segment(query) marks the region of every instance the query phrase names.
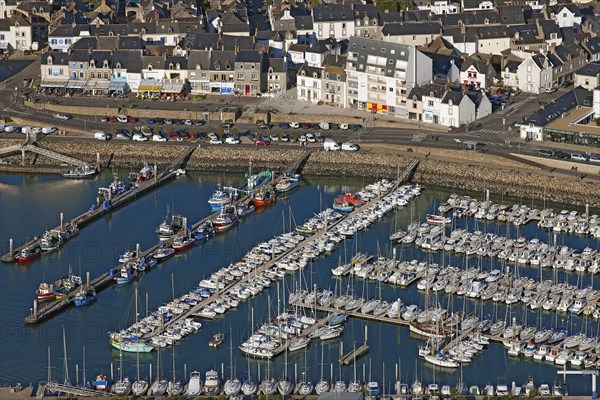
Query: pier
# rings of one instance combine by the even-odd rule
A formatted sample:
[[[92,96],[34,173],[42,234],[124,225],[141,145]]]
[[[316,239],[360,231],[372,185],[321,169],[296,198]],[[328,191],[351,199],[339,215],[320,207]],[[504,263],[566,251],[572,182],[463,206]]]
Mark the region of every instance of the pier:
[[[125,205],[168,181],[177,175],[176,169],[184,167],[196,147],[191,145],[168,168],[159,175],[155,172],[153,179],[142,182],[137,188],[125,192],[111,199],[111,204],[107,207],[99,207],[93,210],[89,210],[65,223],[61,220],[61,224],[52,230],[61,230],[68,226],[74,227],[79,230],[102,216],[120,207]],[[32,249],[40,245],[40,238],[36,237],[22,245],[14,248],[12,238],[9,243],[9,251],[2,256],[1,260],[8,263],[15,262],[15,256],[22,250],[26,248]]]
[[[36,394],[36,398],[43,398],[46,390],[50,392],[60,393],[64,396],[86,397],[103,397],[108,395],[108,393],[94,390],[83,387],[62,384],[54,382],[40,382]]]
[[[294,247],[286,250],[277,255],[273,255],[270,261],[264,263],[257,267],[251,272],[241,277],[230,282],[222,289],[218,290],[208,297],[203,299],[185,311],[169,320],[158,328],[144,335],[142,338],[147,340],[162,334],[173,324],[191,317],[199,317],[203,309],[224,295],[232,291],[235,286],[242,284],[259,275],[267,270],[276,266],[278,262],[282,260],[286,257],[301,250],[305,247],[317,241],[337,226],[366,210],[387,195],[395,190],[404,182],[411,177],[419,163],[419,159],[414,159],[402,174],[398,174],[398,179],[394,183],[389,190],[379,193],[375,198],[359,207],[355,208],[352,212],[333,222],[306,239],[300,242]],[[309,156],[305,153],[300,158]]]
[[[353,364],[355,360],[368,352],[369,348],[368,344],[366,342],[359,347],[354,349],[350,352],[348,354],[344,355],[340,358],[340,362],[344,365],[348,365]]]
[[[38,302],[34,299],[33,312],[24,319],[27,324],[35,324],[43,321],[62,311],[71,305],[73,299],[79,290],[78,288],[59,300],[55,300],[39,309]],[[188,161],[196,147],[190,147],[187,151],[182,154],[179,159],[175,160],[157,179],[158,182],[162,179],[171,179],[174,175],[177,168]],[[95,289],[96,294],[114,283],[114,279],[108,272],[106,272],[89,282],[89,286]],[[302,166],[310,154],[310,151],[306,151],[293,161],[289,168],[283,172],[289,174],[300,172]],[[137,257],[152,257],[162,244],[171,245],[172,240],[160,242],[143,251],[136,249]],[[217,211],[191,225],[193,231],[219,214]],[[249,199],[251,195],[247,194],[234,202],[234,206]]]

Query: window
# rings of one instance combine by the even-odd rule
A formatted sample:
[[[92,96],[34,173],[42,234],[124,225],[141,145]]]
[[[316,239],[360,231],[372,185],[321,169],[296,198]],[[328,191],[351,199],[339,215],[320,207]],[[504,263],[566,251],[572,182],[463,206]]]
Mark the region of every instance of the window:
[[[244,74],[240,73],[237,74],[237,79],[240,80],[242,80],[244,78]]]
[[[416,102],[413,102],[412,104],[412,108],[415,109],[417,108],[417,106]]]
[[[394,90],[393,86],[392,88],[391,86],[389,89],[389,92],[393,92]]]
[[[428,102],[428,106],[431,107],[435,106],[434,105],[434,104],[433,100],[429,100]]]
[[[448,115],[453,115],[453,108],[451,107],[449,107],[448,111]]]
[[[253,73],[251,76],[251,79],[254,80],[258,80],[258,74]]]

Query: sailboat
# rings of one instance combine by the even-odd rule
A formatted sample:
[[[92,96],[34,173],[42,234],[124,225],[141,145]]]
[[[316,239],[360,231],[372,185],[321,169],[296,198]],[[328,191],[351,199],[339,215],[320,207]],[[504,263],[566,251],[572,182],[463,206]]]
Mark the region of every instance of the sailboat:
[[[359,392],[363,389],[362,388],[361,384],[357,381],[356,375],[356,351],[355,342],[354,345],[353,350],[354,358],[353,362],[354,366],[354,372],[353,370],[354,375],[353,382],[351,382],[348,386],[348,392]]]
[[[270,377],[270,359],[267,359],[267,378],[260,383],[260,391],[265,395],[270,396],[268,395],[273,395],[277,390],[277,382],[274,378]]]
[[[156,379],[152,384],[150,388],[151,394],[155,396],[163,396],[168,388],[168,383],[165,379],[160,377],[160,349],[157,356],[157,375]]]
[[[226,396],[236,396],[240,392],[242,384],[239,378],[235,376],[233,364],[233,359],[232,350],[233,352],[232,343],[232,333],[230,327],[230,377],[226,381],[224,385],[224,392]]]
[[[173,370],[173,378],[171,382],[169,382],[167,392],[170,396],[179,396],[184,390],[184,386],[182,382],[177,380],[176,377],[175,354],[174,348],[174,344],[172,344]]]
[[[121,395],[125,396],[129,395],[132,389],[132,384],[128,377],[123,377],[123,362],[122,351],[120,351],[120,355],[119,362],[120,362],[119,369],[119,380],[114,384],[113,388],[114,394]]]
[[[53,382],[51,369],[52,371],[51,362],[51,355],[50,346],[48,346],[48,367],[47,365],[48,372],[47,379],[47,383],[51,383]],[[56,392],[50,390],[46,388],[44,392],[44,396],[51,396],[56,395]]]
[[[288,353],[286,348],[284,355],[285,373],[283,377],[277,384],[277,389],[279,393],[283,396],[287,396],[292,393],[294,388],[294,384],[287,374],[287,363],[288,365],[287,355]]]
[[[322,393],[328,392],[330,387],[330,385],[328,381],[324,379],[323,372],[323,365],[324,367],[323,358],[323,346],[321,346],[322,351],[321,352],[321,374],[320,379],[317,383],[315,387],[315,392],[320,395]]]
[[[136,352],[137,366],[137,377],[136,381],[132,384],[132,388],[133,394],[137,396],[141,396],[145,394],[148,390],[148,386],[149,386],[147,381],[140,378],[139,352]],[[137,302],[137,295],[136,297],[136,304]],[[137,289],[136,287],[136,291],[137,293]]]
[[[251,359],[247,358],[248,364],[248,378],[243,381],[241,388],[242,392],[247,396],[251,396],[257,393],[258,387],[257,383],[252,380],[250,372],[250,360]]]
[[[304,348],[304,364],[303,379],[298,385],[297,390],[298,394],[305,396],[310,395],[312,394],[314,386],[313,385],[311,381],[307,379],[307,375],[306,356],[306,348]]]
[[[111,345],[116,348],[120,351],[142,353],[151,352],[154,348],[143,341],[139,337],[139,331],[133,336],[124,337],[118,333],[114,332],[109,334],[111,341]],[[139,315],[138,310],[138,290],[136,286],[135,293],[135,326],[138,327],[138,319]]]

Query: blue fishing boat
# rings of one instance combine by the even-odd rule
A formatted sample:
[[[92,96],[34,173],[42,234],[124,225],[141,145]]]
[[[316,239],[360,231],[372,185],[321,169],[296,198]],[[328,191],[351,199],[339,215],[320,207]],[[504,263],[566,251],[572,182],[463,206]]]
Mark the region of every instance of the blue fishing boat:
[[[249,165],[248,171],[245,175],[246,181],[239,189],[244,190],[250,191],[258,188],[270,182],[273,175],[271,171],[267,170],[254,174],[252,170],[252,160],[250,160]]]
[[[242,217],[246,215],[254,212],[255,208],[253,201],[249,200],[246,201],[241,203],[237,205],[236,209],[238,217]]]
[[[116,283],[120,285],[125,284],[130,282],[136,278],[139,272],[135,269],[130,266],[129,262],[128,264],[121,267],[116,277],[115,278]]]
[[[221,185],[218,185],[217,190],[215,190],[209,199],[208,202],[211,207],[212,211],[217,211],[221,209],[225,205],[229,204],[231,201],[231,194],[223,189]]]
[[[175,251],[174,249],[170,247],[163,243],[162,242],[158,250],[153,254],[153,258],[159,261],[164,260],[174,255]]]
[[[76,294],[73,300],[75,306],[78,307],[84,306],[92,303],[96,301],[97,299],[96,293],[94,289],[90,288],[84,291],[82,289],[80,292]]]
[[[215,230],[214,226],[211,221],[207,221],[199,227],[193,234],[194,237],[196,241],[203,241],[208,239],[213,236],[214,236],[215,232]]]
[[[335,201],[333,204],[333,209],[342,212],[351,213],[354,209],[354,205],[350,203],[343,201]]]

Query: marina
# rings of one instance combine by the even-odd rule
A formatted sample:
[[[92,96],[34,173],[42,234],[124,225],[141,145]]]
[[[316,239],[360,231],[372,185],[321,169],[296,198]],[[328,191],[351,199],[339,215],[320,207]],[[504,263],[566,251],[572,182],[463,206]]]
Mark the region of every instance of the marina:
[[[62,298],[54,301],[39,309],[37,299],[33,301],[32,313],[25,318],[25,323],[34,324],[43,321],[70,306],[79,290],[73,290]],[[171,237],[166,240],[159,235],[160,242],[142,252],[137,244],[135,254],[130,257],[144,264],[141,270],[143,272],[156,264],[156,260],[166,258],[164,251],[169,245],[178,251],[176,240]],[[191,235],[196,238],[190,241],[186,247],[180,246],[180,252],[194,245],[197,241],[201,242],[206,240],[215,233],[213,232],[207,235],[203,235],[203,229],[222,213],[216,212],[191,225]],[[117,271],[124,268],[120,265],[115,268],[104,273],[90,282],[89,275],[87,287],[93,289],[97,293],[118,281],[111,271]],[[292,163],[290,168],[291,173],[296,174],[301,163],[305,160],[309,153],[305,152],[299,158]],[[234,207],[248,200],[249,194],[236,200],[230,199]],[[282,174],[285,176],[290,173],[287,171]],[[123,264],[130,259],[122,260]],[[128,282],[136,277],[132,277]]]
[[[106,307],[111,307],[111,299],[117,296],[125,309],[121,318],[131,324],[134,313],[126,308],[131,309],[133,289],[142,285],[140,300],[140,324],[147,315],[157,315],[161,309],[174,314],[175,306],[181,304],[180,299],[192,308],[204,302],[194,315],[185,315],[186,309],[180,316],[174,315],[164,322],[164,331],[160,332],[160,322],[156,331],[160,334],[144,333],[143,338],[151,344],[152,350],[147,353],[137,353],[143,368],[142,378],[151,383],[160,375],[165,384],[176,379],[156,371],[156,358],[161,352],[161,368],[170,369],[168,365],[172,346],[176,347],[178,376],[185,386],[192,384],[191,371],[203,371],[199,373],[202,383],[211,368],[218,373],[217,378],[220,382],[221,393],[228,395],[223,388],[231,375],[223,365],[231,365],[229,359],[230,347],[234,347],[233,362],[239,371],[247,363],[251,376],[247,379],[242,378],[239,382],[250,379],[258,384],[265,380],[269,373],[278,383],[287,375],[293,386],[293,393],[315,393],[316,386],[308,383],[319,381],[318,372],[322,349],[325,354],[325,370],[332,369],[322,374],[332,389],[364,387],[370,390],[394,394],[406,383],[410,390],[416,376],[420,382],[424,393],[430,389],[429,384],[438,384],[438,393],[448,388],[455,389],[461,368],[465,368],[466,391],[478,385],[479,393],[484,393],[489,383],[495,392],[500,381],[496,382],[503,373],[492,367],[485,378],[488,382],[476,381],[468,372],[488,364],[492,358],[501,366],[508,365],[515,371],[507,377],[509,390],[512,379],[523,394],[529,381],[523,368],[530,369],[535,376],[535,387],[539,390],[542,384],[548,384],[551,392],[555,383],[563,381],[555,369],[563,366],[547,360],[540,362],[534,357],[541,347],[536,345],[533,357],[521,352],[518,358],[508,355],[510,341],[501,335],[489,335],[490,345],[482,345],[485,350],[477,352],[470,363],[463,362],[459,368],[449,371],[447,367],[438,367],[418,356],[420,343],[425,350],[428,342],[415,339],[405,325],[387,322],[383,323],[377,318],[384,319],[388,313],[374,315],[387,307],[391,308],[399,297],[405,306],[415,303],[416,308],[423,308],[422,300],[410,301],[411,297],[422,299],[427,289],[417,289],[418,282],[433,274],[438,263],[438,270],[431,285],[436,282],[446,265],[456,265],[460,270],[451,275],[449,270],[445,278],[454,278],[459,282],[464,278],[461,274],[470,269],[475,269],[478,275],[486,272],[490,275],[494,269],[499,269],[502,275],[498,280],[509,287],[522,287],[524,296],[528,291],[537,293],[547,287],[539,284],[549,280],[554,284],[563,283],[561,295],[570,291],[574,294],[590,285],[593,290],[585,292],[586,296],[597,292],[597,285],[588,270],[584,272],[553,268],[541,268],[506,260],[501,266],[497,258],[466,256],[471,261],[465,262],[465,254],[448,251],[431,252],[413,244],[396,246],[396,257],[392,253],[392,248],[386,244],[387,238],[399,228],[406,227],[412,222],[413,206],[411,202],[385,213],[368,229],[356,229],[345,221],[359,214],[350,214],[334,226],[328,226],[328,234],[320,234],[320,229],[308,222],[317,210],[324,210],[345,193],[358,193],[371,182],[364,182],[360,187],[352,186],[347,188],[327,189],[323,194],[325,201],[319,199],[320,195],[312,194],[312,207],[297,216],[297,204],[307,200],[302,194],[311,189],[304,183],[288,198],[278,198],[276,203],[246,220],[242,220],[230,230],[236,234],[263,221],[271,228],[263,229],[258,239],[251,238],[247,245],[233,252],[222,261],[217,261],[224,256],[220,252],[210,258],[210,266],[206,268],[202,257],[207,257],[213,246],[219,246],[222,250],[231,239],[229,234],[217,235],[204,245],[171,255],[168,262],[162,262],[153,268],[153,274],[141,274],[129,284],[109,285],[98,297],[98,301],[86,307],[73,307],[47,322],[48,326],[93,318],[99,312],[106,314]],[[573,333],[583,330],[589,334],[598,334],[593,314],[543,311],[543,307],[531,309],[531,302],[527,303],[530,310],[527,318],[523,318],[523,308],[526,304],[521,298],[515,303],[507,304],[506,299],[496,302],[483,300],[479,297],[470,297],[465,294],[449,293],[442,290],[435,293],[440,297],[441,307],[448,309],[448,313],[455,313],[462,309],[465,316],[475,313],[479,316],[491,315],[490,320],[502,319],[506,309],[512,308],[503,319],[510,323],[515,316],[518,324],[536,325],[534,335],[545,327],[573,327]],[[272,308],[272,316],[298,314],[298,318],[313,318],[315,323],[280,343],[278,352],[269,359],[253,356],[245,357],[239,346],[250,338],[261,326],[250,329],[252,314],[256,314],[254,319],[261,324],[268,320],[267,308]],[[323,328],[329,326],[328,321],[333,317],[340,318],[340,310],[333,307],[330,313],[319,307],[314,317],[310,309],[291,301],[299,287],[304,286],[309,295],[316,284],[323,289],[316,289],[320,293],[332,292],[332,299],[337,299],[339,293],[355,293],[356,298],[363,297],[362,306],[346,313],[348,317],[341,332],[334,328],[323,337],[327,339],[311,338],[307,341],[309,335],[315,336]],[[378,266],[381,273],[384,259],[396,259],[396,266],[414,263],[413,268],[405,269],[411,284],[404,286],[379,280],[373,272],[377,267],[369,271],[357,269],[355,273],[335,275],[332,270],[349,262],[359,250],[363,251],[366,264]],[[107,372],[110,364],[120,358],[119,349],[112,346],[104,333],[96,340],[99,344],[84,344],[94,350],[87,351],[88,376],[103,370],[113,388],[121,380],[119,373],[113,375]],[[133,235],[133,240],[140,243],[142,248],[151,248],[155,245],[168,244],[168,240],[159,241],[154,230],[165,220],[164,211],[165,203],[171,204],[173,200],[165,198],[153,207],[155,215],[146,232],[138,238]],[[464,346],[463,342],[472,342],[477,331],[473,328],[469,331],[465,330],[438,349],[446,355],[454,346]],[[567,246],[577,254],[587,247],[597,251],[591,239],[564,239],[562,232],[558,234],[558,242]],[[415,198],[417,208],[414,212],[416,219],[425,218],[425,214],[431,213],[432,192],[424,191],[425,199]],[[569,348],[573,362],[567,361],[566,367],[581,370],[586,368],[585,363],[598,353],[592,350],[583,351],[590,355],[581,361],[581,365],[577,367],[580,342],[576,347]],[[136,353],[123,351],[124,367],[131,383],[135,383]],[[587,393],[589,378],[568,376],[570,393]],[[209,208],[206,201],[218,183],[234,188],[237,178],[214,181],[208,188],[208,193],[194,200],[203,203],[201,211]],[[200,350],[200,346],[215,353],[217,363],[196,360],[187,353]],[[203,217],[193,213],[179,204],[183,200],[176,200],[174,211],[192,221],[202,221]],[[302,254],[309,258],[305,264],[299,259],[288,257],[285,244],[298,246],[302,246]],[[251,269],[242,266],[240,261],[247,261],[249,252],[256,256],[254,260],[258,265],[258,250],[264,254],[263,263]],[[454,229],[464,229],[471,233],[476,231],[473,227],[474,219],[463,219],[460,224],[448,224]],[[75,380],[81,382],[81,350],[71,344],[69,339],[69,353],[74,353],[74,362],[79,363],[79,378]],[[75,243],[96,231],[99,227],[94,224],[94,228],[86,229],[84,235],[75,242],[70,242],[55,253],[59,256]],[[528,224],[520,228],[520,237],[537,238],[532,232],[538,224]],[[223,344],[219,347],[209,347],[209,342],[215,332],[224,332]],[[47,256],[32,261],[32,267],[27,271],[34,272],[40,265],[44,265],[50,260]],[[367,310],[374,306],[369,301],[379,299],[388,303],[380,304],[366,313],[371,317],[361,318],[363,306]],[[294,239],[301,229],[306,238],[296,244],[285,242],[284,238]],[[368,324],[369,330],[368,349],[363,353],[361,344],[367,341],[361,333]],[[147,207],[149,196],[145,201],[121,212],[138,212],[141,206]],[[109,331],[118,332],[120,323],[113,316]],[[480,227],[481,231],[492,232],[500,237],[506,235],[500,230]],[[555,361],[561,351],[566,349],[548,344],[547,349],[552,355],[551,349],[557,350]],[[286,226],[282,233],[269,234],[275,225]],[[517,342],[527,342],[524,346],[515,344],[517,348],[530,354],[527,340]],[[417,366],[411,367],[405,358],[418,359]],[[382,351],[387,340],[391,340],[392,347]],[[403,215],[401,223],[396,224],[396,214]],[[98,268],[84,268],[94,274],[98,274]],[[249,326],[241,330],[234,325],[241,323]],[[283,366],[288,363],[290,373],[283,373]],[[541,235],[540,242],[552,243],[553,237],[543,240]],[[118,254],[125,254],[122,248],[128,244],[122,242]],[[176,181],[176,186],[186,182],[187,177]],[[280,300],[276,300],[275,286],[281,294]],[[43,273],[39,271],[35,288],[39,283]],[[142,289],[152,282],[154,290]],[[482,303],[485,309],[483,314],[477,310]],[[110,261],[104,263],[102,270],[106,271],[107,265],[111,265]],[[448,305],[451,298],[455,305],[454,310]],[[45,271],[46,276],[53,277],[57,274]],[[337,244],[331,243],[339,237],[344,238]],[[153,370],[148,380],[149,362]],[[271,297],[272,307],[264,306]],[[233,335],[229,330],[229,324],[234,324]],[[184,293],[187,295],[176,297],[172,293]],[[558,314],[558,326],[548,321],[556,320]],[[154,336],[161,338],[155,343],[151,342]],[[276,311],[278,301],[283,312]],[[395,359],[400,355],[403,360],[401,364]],[[311,239],[319,234],[314,243],[310,244]],[[491,307],[498,307],[498,312],[492,312]],[[537,285],[527,284],[531,278]],[[260,269],[271,262],[270,268]],[[236,275],[242,279],[229,280]],[[72,389],[62,386],[66,393]],[[291,204],[296,204],[292,215]],[[515,274],[515,263],[520,273]],[[380,239],[367,239],[375,235]],[[306,283],[299,286],[298,279]],[[240,372],[239,376],[245,377],[246,373]],[[294,319],[288,319],[290,327]],[[72,377],[73,365],[69,365]],[[512,228],[511,239],[516,229]],[[171,190],[172,184],[164,188]],[[353,379],[353,368],[357,372]],[[163,190],[155,192],[160,196]],[[428,291],[433,294],[432,285]],[[226,309],[236,311],[227,313]],[[184,330],[191,333],[183,335]],[[372,199],[367,205],[374,204]],[[76,259],[73,266],[77,269]],[[294,216],[298,222],[292,222]],[[174,282],[168,283],[174,276]],[[86,278],[82,286],[86,287]],[[203,282],[204,286],[195,286]],[[432,305],[436,299],[432,296]],[[306,362],[309,367],[302,367]],[[54,280],[47,279],[48,284]],[[345,353],[342,349],[351,350]],[[392,354],[386,356],[385,351]],[[324,252],[319,252],[321,246]],[[446,262],[441,262],[445,256]],[[99,360],[96,355],[102,355]],[[414,277],[409,274],[415,272]],[[262,274],[268,273],[271,277]],[[260,249],[255,248],[261,244]],[[99,222],[100,227],[104,222]]]

